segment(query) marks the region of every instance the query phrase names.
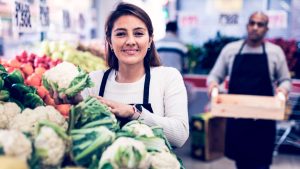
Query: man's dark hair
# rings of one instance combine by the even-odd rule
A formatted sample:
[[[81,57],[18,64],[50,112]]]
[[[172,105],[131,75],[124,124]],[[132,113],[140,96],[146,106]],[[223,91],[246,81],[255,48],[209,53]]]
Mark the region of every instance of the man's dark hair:
[[[177,22],[175,21],[171,21],[167,23],[166,27],[166,31],[177,32],[178,27],[177,26]]]

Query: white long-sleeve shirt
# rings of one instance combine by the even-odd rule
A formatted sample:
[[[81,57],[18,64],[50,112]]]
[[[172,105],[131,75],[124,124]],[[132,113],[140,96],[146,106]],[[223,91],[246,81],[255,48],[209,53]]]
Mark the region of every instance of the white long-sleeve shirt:
[[[179,71],[174,68],[161,66],[159,67],[154,67],[150,69],[151,74],[149,94],[149,102],[151,105],[154,113],[152,113],[143,108],[143,110],[139,119],[149,126],[161,126],[169,142],[176,147],[181,147],[187,139],[189,135],[188,110],[187,103],[187,94],[183,79]],[[145,75],[139,80],[132,83],[118,83],[115,79],[115,71],[113,70],[108,77],[104,93],[104,98],[126,104],[143,104],[143,95]],[[82,92],[82,96],[85,97],[89,95],[98,95],[104,71],[96,71],[89,74],[95,85],[93,88],[86,89]]]

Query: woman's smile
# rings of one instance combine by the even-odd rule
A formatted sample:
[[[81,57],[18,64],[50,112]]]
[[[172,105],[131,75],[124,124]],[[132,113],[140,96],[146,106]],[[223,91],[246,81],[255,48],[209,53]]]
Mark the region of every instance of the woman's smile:
[[[135,55],[140,51],[137,49],[122,49],[121,51],[128,55]]]

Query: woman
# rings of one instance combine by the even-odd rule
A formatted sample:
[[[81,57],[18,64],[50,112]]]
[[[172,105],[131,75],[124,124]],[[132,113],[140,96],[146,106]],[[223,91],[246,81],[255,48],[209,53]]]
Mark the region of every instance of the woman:
[[[148,15],[140,8],[134,5],[125,3],[120,3],[110,15],[106,23],[105,28],[107,46],[106,50],[108,66],[111,68],[106,71],[97,71],[90,74],[91,79],[95,83],[95,87],[87,89],[82,92],[82,96],[95,95],[103,103],[110,107],[111,111],[120,119],[123,124],[128,121],[136,119],[141,120],[146,124],[150,126],[161,126],[164,130],[165,134],[172,146],[177,147],[181,147],[187,139],[189,134],[187,103],[187,94],[181,74],[174,68],[164,67],[160,66],[160,62],[153,41],[153,28],[152,23]]]

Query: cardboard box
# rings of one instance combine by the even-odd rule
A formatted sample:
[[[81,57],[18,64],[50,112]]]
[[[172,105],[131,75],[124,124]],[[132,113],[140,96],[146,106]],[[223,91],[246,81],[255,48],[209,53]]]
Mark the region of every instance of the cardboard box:
[[[225,124],[225,119],[223,118],[219,118],[213,117],[208,113],[202,113],[204,114],[200,114],[192,116],[191,125],[191,155],[196,158],[202,160],[207,161],[222,157],[224,156]]]
[[[216,117],[222,117],[243,118],[260,119],[279,120],[283,120],[286,118],[285,113],[285,101],[281,100],[278,97],[264,96],[242,95],[228,94],[220,94],[212,98],[211,103],[211,114]]]

